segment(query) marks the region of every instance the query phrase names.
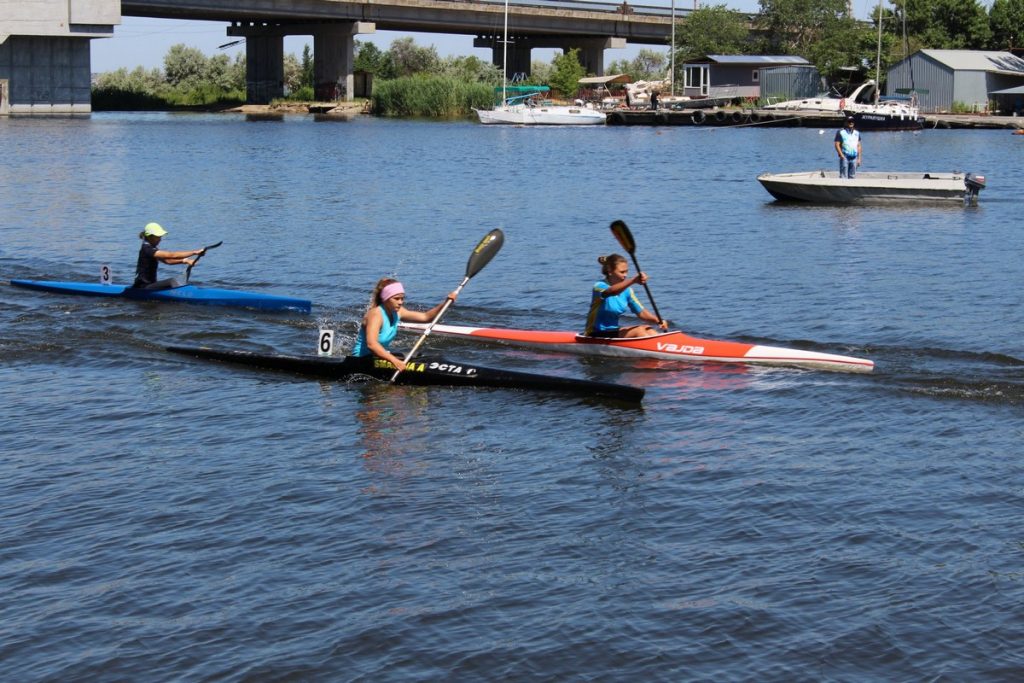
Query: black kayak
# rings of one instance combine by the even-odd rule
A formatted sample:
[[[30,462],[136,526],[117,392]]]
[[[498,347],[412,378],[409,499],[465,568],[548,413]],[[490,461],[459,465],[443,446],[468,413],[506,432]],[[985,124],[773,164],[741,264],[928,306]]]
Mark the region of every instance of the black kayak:
[[[488,368],[435,357],[423,357],[411,361],[397,379],[395,384],[511,388],[528,390],[555,391],[581,395],[616,399],[629,402],[641,402],[645,392],[643,388],[617,384]],[[195,347],[169,346],[167,351],[204,359],[220,361],[326,379],[343,379],[359,376],[366,376],[386,381],[390,380],[396,369],[391,363],[372,357],[343,357],[297,356]]]

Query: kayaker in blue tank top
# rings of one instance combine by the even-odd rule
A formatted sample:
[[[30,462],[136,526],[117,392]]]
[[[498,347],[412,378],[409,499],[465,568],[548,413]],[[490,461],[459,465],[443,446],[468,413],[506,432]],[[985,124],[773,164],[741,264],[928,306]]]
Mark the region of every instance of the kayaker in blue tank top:
[[[601,265],[605,280],[597,281],[593,287],[591,304],[584,335],[610,338],[651,336],[660,333],[649,325],[638,325],[627,327],[620,327],[618,318],[629,310],[641,319],[659,325],[664,332],[668,330],[668,321],[659,321],[657,316],[647,311],[633,292],[631,285],[647,283],[647,276],[642,272],[632,278],[628,278],[629,265],[625,258],[617,253],[597,258]]]
[[[391,278],[382,278],[377,284],[371,297],[370,305],[363,319],[352,355],[359,357],[375,356],[392,364],[399,370],[406,369],[403,360],[389,351],[389,346],[397,334],[398,324],[400,320],[429,323],[442,311],[444,301],[426,312],[412,311],[404,307],[405,293],[403,284]],[[454,302],[458,293],[452,292],[445,299]]]
[[[154,290],[171,288],[174,284],[173,278],[157,281],[157,269],[160,262],[170,265],[191,265],[195,262],[187,257],[200,256],[205,250],[169,251],[158,249],[161,238],[168,233],[157,223],[151,221],[138,236],[143,240],[137,262],[136,276],[132,287]]]

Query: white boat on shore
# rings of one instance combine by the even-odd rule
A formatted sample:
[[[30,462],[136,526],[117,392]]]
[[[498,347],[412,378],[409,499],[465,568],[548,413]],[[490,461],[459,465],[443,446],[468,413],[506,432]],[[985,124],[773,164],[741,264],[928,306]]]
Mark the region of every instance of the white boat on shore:
[[[817,171],[786,173],[763,173],[756,178],[772,196],[781,201],[844,204],[884,204],[920,202],[977,205],[979,191],[986,186],[985,177],[971,173],[955,172],[857,172],[853,179],[839,177],[838,171]]]
[[[802,112],[827,112],[852,116],[857,123],[858,129],[867,131],[876,130],[919,130],[923,128],[924,119],[920,114],[913,97],[879,99],[875,80],[868,80],[857,88],[846,98],[836,94],[821,94],[814,97],[787,101],[766,105],[763,109]]]
[[[505,0],[504,11],[503,52],[502,64],[503,79],[501,88],[496,88],[502,94],[499,103],[489,110],[474,109],[481,124],[528,125],[594,125],[606,123],[606,114],[578,100],[574,105],[557,105],[545,103],[541,98],[541,93],[549,90],[548,86],[508,86],[508,23],[509,7],[508,0]]]
[[[481,124],[530,125],[594,125],[607,123],[605,113],[584,105],[578,104],[574,106],[545,104],[537,101],[538,98],[532,95],[520,95],[508,98],[491,110],[475,110]]]

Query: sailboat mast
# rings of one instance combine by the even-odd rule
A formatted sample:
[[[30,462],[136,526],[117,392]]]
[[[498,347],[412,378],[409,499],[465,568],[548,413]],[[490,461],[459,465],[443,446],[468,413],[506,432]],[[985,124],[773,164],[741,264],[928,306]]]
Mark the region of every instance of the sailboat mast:
[[[882,92],[882,0],[879,0],[879,51],[874,60],[874,103],[879,104],[879,96]]]
[[[675,96],[675,76],[676,78],[675,61],[676,52],[675,45],[675,20],[676,16],[675,11],[675,0],[672,0],[671,11],[671,39],[670,72],[670,95]]]
[[[508,0],[505,0],[504,11],[503,44],[503,74],[502,97],[502,104],[505,104],[507,100],[507,94],[506,90],[507,86],[507,60],[508,38],[508,9],[509,5]]]

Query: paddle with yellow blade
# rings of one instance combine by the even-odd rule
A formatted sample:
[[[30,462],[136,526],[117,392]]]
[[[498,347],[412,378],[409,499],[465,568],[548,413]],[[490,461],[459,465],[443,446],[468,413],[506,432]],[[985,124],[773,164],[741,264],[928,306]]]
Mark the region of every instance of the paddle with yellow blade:
[[[636,258],[635,253],[636,244],[630,230],[624,221],[620,220],[616,220],[611,223],[610,228],[613,234],[624,250],[628,252],[638,273],[642,272]],[[655,314],[658,317],[659,325],[664,324],[664,319],[660,314],[650,290],[645,282],[643,286],[650,301]]]
[[[477,245],[469,256],[464,278],[453,293],[458,295],[471,278],[486,266],[502,247],[504,240],[503,232],[499,229],[494,229],[487,234]],[[451,305],[453,299],[447,298],[442,308],[430,323],[405,357],[406,365],[411,360],[422,344],[431,333],[434,327]],[[401,370],[396,370],[390,380],[393,384],[399,376]]]

